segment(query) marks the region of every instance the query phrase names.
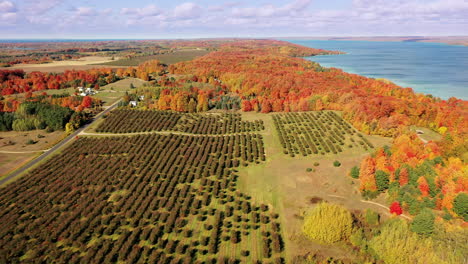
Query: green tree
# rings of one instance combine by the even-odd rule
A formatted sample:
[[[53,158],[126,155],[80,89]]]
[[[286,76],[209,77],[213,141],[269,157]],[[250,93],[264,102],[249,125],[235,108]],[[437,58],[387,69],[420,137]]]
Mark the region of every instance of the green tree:
[[[454,200],[454,205],[453,209],[455,213],[464,219],[464,221],[468,221],[468,194],[464,193],[461,193],[457,195],[457,196]]]
[[[303,232],[311,239],[324,244],[331,244],[339,241],[348,239],[350,236],[352,231],[353,221],[351,214],[348,210],[338,205],[325,203],[320,203],[306,215],[303,227]]]
[[[412,231],[418,234],[427,236],[431,235],[434,231],[434,223],[435,217],[431,210],[429,209],[423,209],[419,214],[415,216],[411,224],[411,231]]]
[[[377,170],[375,174],[376,183],[378,191],[382,192],[388,189],[389,185],[389,174],[381,170]]]
[[[197,106],[197,102],[192,98],[191,98],[188,104],[188,109],[187,109],[189,113],[192,113],[196,112],[197,108],[196,110]]]
[[[351,170],[350,172],[350,176],[353,178],[358,179],[359,177],[359,172],[360,174],[359,168],[358,166],[354,166]]]

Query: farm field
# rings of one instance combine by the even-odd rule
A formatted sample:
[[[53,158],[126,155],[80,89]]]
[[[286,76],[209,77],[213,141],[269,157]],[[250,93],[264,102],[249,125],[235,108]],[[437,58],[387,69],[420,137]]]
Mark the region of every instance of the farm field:
[[[36,71],[47,72],[63,72],[67,70],[87,70],[95,68],[117,68],[119,67],[107,66],[99,66],[103,63],[112,62],[111,57],[92,56],[88,56],[75,60],[55,61],[50,63],[40,64],[21,64],[15,65],[11,67],[0,67],[0,70],[3,69],[11,70],[16,69],[21,69],[28,73]]]
[[[340,203],[353,210],[361,210],[370,207],[385,214],[387,210],[362,202],[357,190],[348,186],[352,180],[344,175],[368,153],[364,148],[345,148],[338,154],[329,153],[291,156],[284,153],[275,125],[276,115],[252,113],[206,114],[180,114],[168,112],[116,109],[97,128],[106,127],[106,132],[116,136],[82,136],[54,158],[13,183],[0,195],[1,221],[9,224],[2,230],[0,244],[5,257],[25,261],[39,256],[60,262],[73,263],[96,261],[101,262],[153,263],[156,258],[163,263],[179,260],[184,263],[199,263],[214,259],[226,264],[235,260],[245,263],[288,263],[298,255],[314,252],[352,258],[351,252],[338,247],[324,247],[307,240],[300,231],[304,211],[313,205],[312,199],[321,199]],[[362,136],[372,145],[379,146],[389,143],[387,138]],[[291,122],[287,126],[304,125],[307,121]],[[294,120],[295,114],[282,114],[283,118]],[[340,160],[341,166],[335,168],[331,162],[335,159]],[[337,121],[347,127],[338,115],[332,115]],[[46,231],[36,228],[43,225],[52,227]],[[121,117],[128,121],[122,125],[117,122]],[[332,116],[327,112],[315,113],[309,114]],[[118,136],[118,132],[136,134]],[[17,195],[19,189],[28,190]]]
[[[164,111],[146,110],[127,110],[123,109],[111,112],[104,122],[96,130],[96,132],[115,133],[128,133],[141,132],[162,131],[166,130],[197,134],[228,134],[250,132],[259,131],[264,129],[263,124],[260,120],[250,121],[242,121],[241,114],[183,114]]]
[[[158,134],[99,138],[95,137],[81,137],[52,160],[35,169],[28,175],[10,184],[0,196],[0,220],[5,224],[0,233],[1,254],[9,260],[20,261],[47,259],[63,263],[97,262],[156,263],[200,263],[217,259],[221,263],[254,263],[281,262],[284,257],[284,247],[278,215],[268,205],[251,201],[251,197],[239,191],[237,184],[237,167],[265,162],[263,139],[256,133],[246,133],[241,135],[192,136],[171,134],[167,135]],[[47,226],[51,228],[43,229],[38,226]]]
[[[0,179],[4,176],[25,164],[29,161],[41,154],[43,150],[47,150],[64,138],[65,134],[63,131],[57,131],[49,133],[43,130],[35,130],[37,131],[17,132],[13,131],[5,132],[0,132]]]
[[[319,201],[326,201],[342,205],[353,211],[358,210],[362,211],[368,208],[380,213],[384,218],[389,216],[388,209],[363,201],[358,189],[358,181],[347,176],[350,169],[361,161],[372,149],[365,150],[361,147],[343,148],[342,152],[335,154],[331,153],[320,154],[296,155],[292,157],[285,153],[275,126],[274,114],[243,113],[243,119],[247,121],[260,119],[264,122],[265,130],[259,132],[263,137],[265,146],[266,162],[239,168],[239,186],[240,190],[252,196],[253,201],[261,201],[271,206],[275,211],[279,212],[283,229],[288,263],[293,263],[295,256],[313,255],[332,256],[353,261],[354,257],[352,251],[339,245],[325,246],[312,242],[304,236],[301,230],[304,214]],[[392,139],[376,136],[362,136],[377,148],[385,145],[390,145]],[[279,114],[284,117],[286,115],[290,117],[304,114],[304,113]],[[380,197],[373,202],[386,204],[384,198]],[[338,168],[332,164],[336,159],[342,164]],[[305,114],[318,115],[318,112],[307,112]],[[290,126],[300,126],[295,122],[290,122]],[[325,131],[327,136],[329,131]],[[309,167],[313,171],[308,171]]]
[[[153,60],[158,60],[165,64],[173,64],[178,62],[187,61],[191,60],[197,57],[205,55],[210,52],[206,50],[179,50],[174,52],[170,53],[154,55],[140,56],[128,59],[123,59],[102,63],[98,63],[95,65],[118,66],[137,66],[142,63],[146,61]]]
[[[315,154],[325,155],[327,153],[337,154],[348,148],[362,148],[366,150],[374,148],[373,144],[368,141],[363,135],[359,133],[334,112],[330,111],[321,112],[277,114],[273,116],[277,133],[285,153],[293,157],[300,154],[304,156]]]

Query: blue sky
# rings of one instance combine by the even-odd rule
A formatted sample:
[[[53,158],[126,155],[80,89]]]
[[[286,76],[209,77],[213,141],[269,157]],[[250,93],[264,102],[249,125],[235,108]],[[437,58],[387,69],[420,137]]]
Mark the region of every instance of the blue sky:
[[[420,35],[433,36],[468,35],[468,0],[305,0],[237,1],[203,0],[197,1],[175,0],[169,1],[135,0],[0,0],[0,39],[13,38],[140,38],[148,39],[161,38],[239,37],[276,37],[299,36],[385,36]]]

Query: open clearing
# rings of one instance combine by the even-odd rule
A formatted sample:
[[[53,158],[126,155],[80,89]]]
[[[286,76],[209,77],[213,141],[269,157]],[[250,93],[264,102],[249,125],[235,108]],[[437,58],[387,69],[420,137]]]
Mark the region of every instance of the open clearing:
[[[104,106],[108,106],[112,104],[124,96],[126,92],[131,90],[130,86],[132,83],[135,88],[137,88],[148,82],[135,78],[127,78],[122,80],[115,82],[102,87],[97,91],[99,92],[91,97],[94,97],[100,99],[104,102]]]
[[[47,150],[64,138],[65,134],[63,131],[57,131],[49,133],[43,130],[33,130],[35,131],[18,132],[14,131],[4,132],[0,132],[0,179],[9,173],[19,168],[43,152],[43,150]],[[35,144],[28,144],[28,140],[33,140]]]
[[[44,130],[32,130],[34,131],[15,132],[17,131],[0,132],[0,152],[24,152],[39,151],[48,149],[64,138],[65,134],[63,131],[56,131],[49,133]],[[32,144],[28,144],[29,139],[35,142]]]

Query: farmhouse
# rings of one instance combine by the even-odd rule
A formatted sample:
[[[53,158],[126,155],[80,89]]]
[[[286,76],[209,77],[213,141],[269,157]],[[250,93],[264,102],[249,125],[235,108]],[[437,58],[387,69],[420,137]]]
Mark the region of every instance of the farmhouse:
[[[91,88],[87,88],[79,87],[77,88],[79,93],[80,93],[80,96],[86,96],[93,95],[97,93],[98,92],[93,90],[95,89]]]

